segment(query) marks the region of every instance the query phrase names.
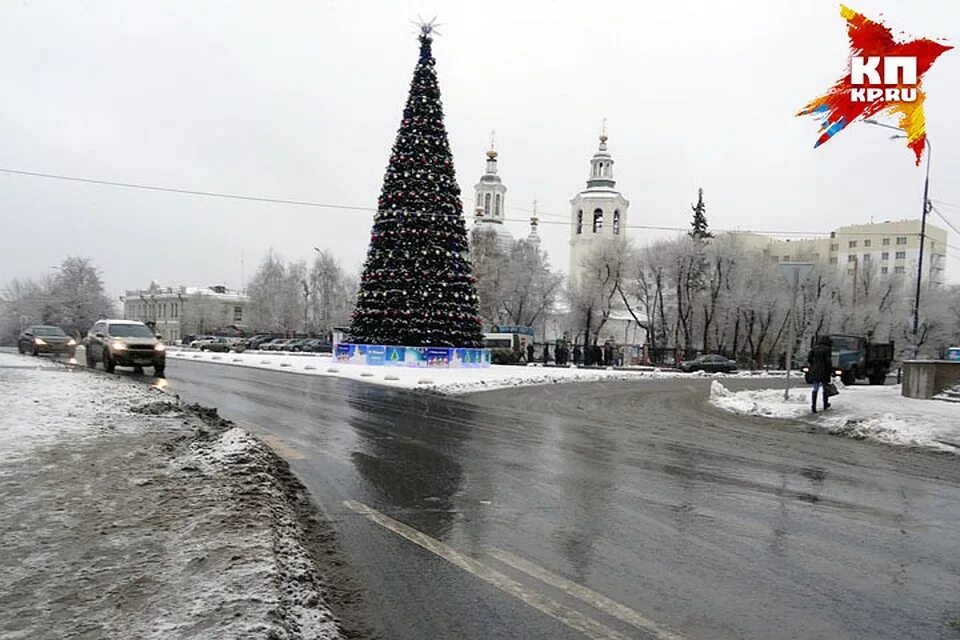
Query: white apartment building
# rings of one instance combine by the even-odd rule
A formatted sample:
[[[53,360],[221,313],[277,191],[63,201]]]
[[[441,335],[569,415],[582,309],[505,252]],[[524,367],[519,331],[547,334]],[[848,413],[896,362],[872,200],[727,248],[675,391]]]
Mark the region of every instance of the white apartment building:
[[[880,275],[914,275],[917,270],[921,221],[917,219],[843,226],[831,232],[829,238],[791,239],[779,239],[747,233],[737,234],[747,246],[762,252],[773,262],[808,261],[834,265],[845,270],[851,276],[862,270],[873,269]],[[928,222],[925,229],[924,262],[924,279],[931,284],[944,284],[945,278],[947,231]]]
[[[154,281],[147,289],[127,290],[121,298],[125,319],[138,320],[153,326],[164,341],[173,342],[185,335],[195,335],[226,330],[242,331],[245,327],[245,319],[249,298],[244,294],[219,285],[207,287],[162,287]]]

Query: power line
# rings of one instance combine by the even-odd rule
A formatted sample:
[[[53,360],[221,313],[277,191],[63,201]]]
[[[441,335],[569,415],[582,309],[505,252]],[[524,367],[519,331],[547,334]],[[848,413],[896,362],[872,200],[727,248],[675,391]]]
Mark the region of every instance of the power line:
[[[172,187],[139,183],[118,181],[12,169],[0,167],[0,173],[23,176],[140,190],[265,203],[351,211],[408,215],[423,215],[437,217],[459,217],[459,214],[439,214],[431,212],[424,212],[389,210],[380,211],[373,207],[327,203],[292,199],[268,197]],[[808,237],[827,236],[830,232],[778,230],[733,229],[715,229],[719,232],[736,233],[754,233],[760,235],[786,235]],[[623,228],[638,230],[688,232],[689,227],[628,224]],[[541,224],[569,225],[571,222],[564,220],[540,220]],[[842,235],[878,235],[874,232],[843,232]],[[505,221],[513,222],[528,223],[528,219],[505,218]],[[567,217],[562,215],[538,212],[538,215],[548,215],[558,217]],[[511,207],[518,210],[527,211],[521,208]],[[911,233],[899,235],[920,235]]]
[[[947,219],[939,209],[939,208],[935,206],[931,206],[931,208],[945,224],[946,224],[956,233],[960,236],[960,231],[951,221]]]
[[[946,207],[960,210],[960,205],[955,204],[945,201],[930,198],[929,201]]]
[[[297,200],[264,197],[186,189],[136,183],[131,183],[45,173],[0,168],[0,172],[10,174],[109,186],[172,193],[259,202],[323,208],[365,211],[376,211],[376,208],[345,205],[339,205]]]

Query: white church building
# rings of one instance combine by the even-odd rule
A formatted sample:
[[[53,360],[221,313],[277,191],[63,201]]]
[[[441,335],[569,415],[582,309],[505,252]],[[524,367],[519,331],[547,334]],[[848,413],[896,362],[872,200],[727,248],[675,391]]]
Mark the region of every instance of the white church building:
[[[609,243],[623,239],[628,219],[629,200],[617,189],[613,171],[614,160],[608,149],[606,132],[599,136],[599,146],[590,161],[590,171],[585,187],[570,200],[571,206],[569,234],[570,258],[568,275],[572,284],[582,280],[586,258],[605,243]],[[507,188],[498,173],[498,153],[492,146],[486,153],[485,170],[474,187],[475,195],[474,225],[482,231],[495,234],[502,247],[511,247],[516,240],[505,225],[506,197]],[[583,336],[576,336],[577,330],[582,330],[582,320],[571,317],[565,301],[561,300],[556,308],[535,329],[537,343],[552,343],[561,338],[583,342]],[[620,345],[638,345],[644,341],[646,335],[626,309],[614,309],[604,325],[599,337],[599,345],[609,341]],[[538,221],[535,202],[533,213],[530,217],[530,230],[525,242],[539,244]],[[629,348],[626,357],[628,361],[633,353]]]

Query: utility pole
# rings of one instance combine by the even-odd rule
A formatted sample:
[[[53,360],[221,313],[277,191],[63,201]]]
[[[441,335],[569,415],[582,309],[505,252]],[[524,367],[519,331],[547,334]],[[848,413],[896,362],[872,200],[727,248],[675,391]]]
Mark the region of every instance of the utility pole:
[[[930,206],[928,197],[929,193],[929,183],[932,147],[930,137],[925,137],[925,143],[927,155],[922,208],[920,238],[913,315],[913,323],[912,330],[914,345],[914,358],[918,358],[919,350],[918,336],[919,320],[919,308],[921,291],[923,262],[925,239],[925,229],[926,219]],[[890,136],[890,140],[907,138],[899,127],[888,125],[872,119],[866,119],[865,122],[872,125],[901,132],[896,135]]]
[[[914,358],[918,358],[919,346],[918,342],[919,308],[920,299],[925,239],[925,224],[930,205],[928,197],[930,168],[931,155],[932,147],[929,139],[926,140],[927,150],[927,160],[923,199],[923,208],[921,220],[921,225],[916,288],[915,295],[913,325],[914,349]]]

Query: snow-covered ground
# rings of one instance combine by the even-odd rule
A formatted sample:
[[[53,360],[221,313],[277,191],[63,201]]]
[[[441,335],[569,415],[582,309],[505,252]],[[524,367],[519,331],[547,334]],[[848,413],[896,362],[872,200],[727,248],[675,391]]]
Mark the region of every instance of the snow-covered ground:
[[[215,412],[185,407],[158,390],[111,376],[63,367],[43,359],[0,353],[0,537],[3,541],[0,569],[0,637],[14,639],[49,637],[334,639],[342,637],[328,605],[316,558],[330,550],[313,546],[319,531],[305,490],[293,479],[284,463],[255,437],[218,419]]]
[[[611,380],[636,380],[675,377],[749,377],[782,377],[782,372],[761,373],[745,372],[730,375],[697,373],[688,374],[677,371],[664,371],[650,367],[619,369],[580,369],[572,367],[512,366],[493,365],[488,368],[436,369],[374,366],[342,363],[333,360],[330,355],[298,354],[270,352],[218,353],[171,349],[167,358],[223,364],[313,375],[330,376],[401,388],[426,390],[446,395],[453,395],[518,386]]]
[[[831,400],[831,408],[826,411],[819,410],[822,406],[822,398],[818,406],[818,414],[811,414],[811,393],[808,384],[792,390],[785,401],[783,389],[768,389],[732,392],[717,381],[712,381],[710,401],[716,406],[736,413],[802,421],[832,434],[855,438],[869,438],[892,444],[925,447],[960,454],[960,404],[931,400],[921,400],[902,397],[900,385],[843,387],[838,383],[841,393]]]

